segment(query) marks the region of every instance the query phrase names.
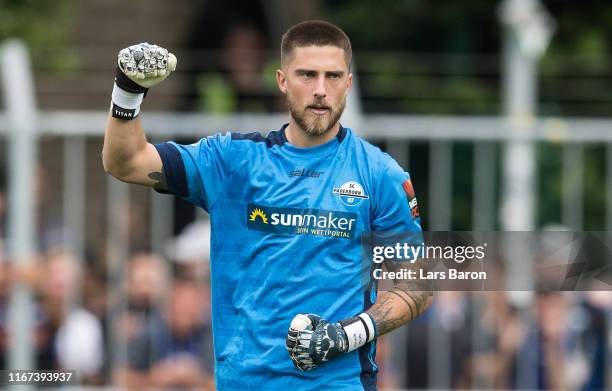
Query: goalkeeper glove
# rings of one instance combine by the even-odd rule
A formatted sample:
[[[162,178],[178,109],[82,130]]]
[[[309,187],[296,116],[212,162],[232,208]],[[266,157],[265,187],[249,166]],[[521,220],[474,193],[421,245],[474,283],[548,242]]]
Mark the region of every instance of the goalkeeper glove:
[[[149,88],[161,82],[176,69],[177,60],[175,56],[166,49],[159,46],[146,43],[141,43],[121,50],[118,54],[116,77],[112,95],[112,117],[128,120],[135,119],[140,110],[140,105]]]
[[[298,314],[291,323],[286,340],[286,347],[295,367],[301,370],[308,371],[333,358],[359,348],[374,339],[376,335],[376,330],[374,321],[366,312],[357,316],[335,323],[331,323],[317,315],[311,314]]]

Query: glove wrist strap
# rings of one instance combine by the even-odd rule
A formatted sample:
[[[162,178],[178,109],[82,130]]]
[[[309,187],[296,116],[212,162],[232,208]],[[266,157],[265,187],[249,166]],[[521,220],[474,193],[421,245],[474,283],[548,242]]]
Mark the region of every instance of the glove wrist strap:
[[[133,93],[138,93],[138,94],[142,93],[146,95],[148,88],[142,86],[137,83],[128,77],[123,73],[119,67],[117,67],[116,72],[115,82],[119,87],[125,91]]]
[[[372,341],[376,336],[376,330],[374,321],[368,313],[360,313],[359,315],[339,322],[346,334],[348,341],[348,348],[347,352],[349,352],[359,348],[367,343]]]
[[[111,115],[116,118],[130,120],[136,118],[139,113],[141,104],[145,94],[143,93],[136,93],[127,91],[122,88],[115,82],[112,93],[112,103]]]

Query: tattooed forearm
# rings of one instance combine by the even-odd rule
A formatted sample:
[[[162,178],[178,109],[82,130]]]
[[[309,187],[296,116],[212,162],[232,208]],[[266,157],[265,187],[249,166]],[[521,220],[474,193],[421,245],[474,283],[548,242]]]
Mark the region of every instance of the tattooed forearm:
[[[411,314],[411,320],[416,318],[421,315],[424,311],[430,304],[432,293],[431,291],[413,291],[399,285],[398,285],[393,292],[404,299],[404,301],[410,309]]]
[[[426,291],[407,291],[405,292],[414,302],[416,306],[416,313],[415,317],[420,316],[431,303],[433,295],[432,291],[428,290]]]
[[[384,292],[379,298],[379,300],[366,312],[373,317],[376,326],[378,335],[382,335],[403,325],[410,320],[408,313],[405,311],[398,311],[396,303],[396,297],[389,292]]]
[[[413,300],[408,300],[399,293],[399,292],[393,290],[388,293],[393,294],[398,297],[406,304],[410,311],[410,320],[415,319],[415,313],[417,313],[417,309]]]
[[[163,166],[160,172],[152,172],[148,174],[148,177],[154,181],[153,187],[157,190],[163,191],[167,191],[168,189],[166,177],[164,173]]]
[[[427,291],[423,292],[411,291],[406,291],[398,287],[390,291],[383,292],[375,304],[366,312],[372,316],[376,324],[378,335],[382,335],[395,329],[420,316],[431,303],[431,292]]]
[[[432,298],[432,291],[428,285],[417,281],[399,281],[395,280],[393,289],[381,293],[376,303],[367,311],[373,318],[377,327],[378,335],[384,334],[397,328],[418,317],[427,309],[431,302]],[[392,262],[386,265],[388,270],[396,271],[402,269],[419,267],[417,262],[410,264]]]

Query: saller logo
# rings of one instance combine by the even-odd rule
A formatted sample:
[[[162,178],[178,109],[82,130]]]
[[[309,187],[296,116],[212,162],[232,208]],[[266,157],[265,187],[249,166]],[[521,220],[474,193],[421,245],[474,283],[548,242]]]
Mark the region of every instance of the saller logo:
[[[324,172],[320,171],[314,171],[310,169],[297,169],[289,172],[289,177],[304,177],[315,178],[319,178],[322,173]]]
[[[353,213],[315,209],[282,208],[263,206],[250,203],[247,206],[247,225],[249,229],[279,234],[324,236],[338,238],[353,239],[357,221],[357,214]]]

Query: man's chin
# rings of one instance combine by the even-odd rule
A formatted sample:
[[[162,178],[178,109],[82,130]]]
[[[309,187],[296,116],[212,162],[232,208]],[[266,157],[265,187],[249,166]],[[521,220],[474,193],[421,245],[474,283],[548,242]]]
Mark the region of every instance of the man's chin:
[[[313,137],[318,137],[322,136],[327,133],[328,130],[320,129],[311,129],[313,130],[307,129],[305,132],[308,136]]]
[[[297,116],[292,113],[293,118],[298,124],[305,134],[311,137],[320,137],[328,133],[336,124],[331,122],[332,113],[330,112],[322,116],[311,114],[310,116],[306,109],[306,112],[302,112],[300,116]]]
[[[323,126],[318,125],[320,126],[315,126],[309,127],[305,130],[307,134],[314,137],[318,136],[322,136],[329,132],[333,127],[333,125]]]

